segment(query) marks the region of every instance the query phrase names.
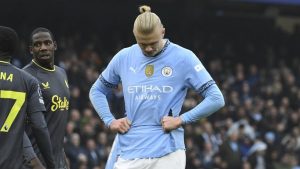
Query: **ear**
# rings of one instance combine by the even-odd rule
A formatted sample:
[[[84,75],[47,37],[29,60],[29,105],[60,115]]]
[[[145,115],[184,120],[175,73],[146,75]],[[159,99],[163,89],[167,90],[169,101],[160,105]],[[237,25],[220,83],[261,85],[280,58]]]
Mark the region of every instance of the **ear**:
[[[33,50],[31,49],[34,47],[30,46],[29,45],[29,50],[30,54],[33,54]]]
[[[54,46],[54,50],[57,50],[57,45],[56,41],[53,42]]]
[[[162,30],[162,38],[164,38],[165,32],[165,28],[163,26],[161,32]]]

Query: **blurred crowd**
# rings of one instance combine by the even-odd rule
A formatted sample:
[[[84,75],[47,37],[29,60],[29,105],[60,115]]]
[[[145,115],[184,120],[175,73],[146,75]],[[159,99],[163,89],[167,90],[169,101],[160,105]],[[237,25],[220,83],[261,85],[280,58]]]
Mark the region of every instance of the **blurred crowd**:
[[[208,118],[202,119],[197,123],[184,126],[187,160],[186,169],[300,169],[300,53],[297,47],[300,43],[300,30],[297,26],[293,33],[288,33],[274,26],[268,31],[260,31],[241,28],[227,30],[202,28],[196,27],[190,31],[174,37],[167,37],[172,41],[190,49],[198,56],[219,86],[225,98],[226,106]],[[67,36],[57,35],[56,39],[59,49],[56,53],[56,63],[65,69],[68,75],[71,95],[69,120],[66,128],[65,151],[72,169],[103,169],[111,148],[115,134],[106,128],[92,107],[88,97],[89,90],[91,86],[116,52],[134,42],[128,31],[125,37],[119,32],[114,32],[110,41],[104,41],[95,34],[86,35],[78,33]],[[122,89],[121,85],[109,95],[111,110],[117,118],[122,117],[125,110]],[[194,106],[203,99],[195,92],[189,91],[182,110],[183,113]],[[16,59],[12,62],[20,67],[29,61],[28,56],[27,60],[23,58]],[[25,41],[22,48],[26,49]]]

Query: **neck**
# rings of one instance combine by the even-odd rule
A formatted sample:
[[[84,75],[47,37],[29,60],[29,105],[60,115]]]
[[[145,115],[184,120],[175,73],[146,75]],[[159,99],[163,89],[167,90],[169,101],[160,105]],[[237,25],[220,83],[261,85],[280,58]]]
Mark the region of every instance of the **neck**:
[[[160,51],[164,48],[166,41],[166,39],[163,39],[161,40]]]
[[[163,51],[167,41],[166,39],[162,39],[160,43],[159,52],[157,53],[153,56],[150,57],[155,57],[162,53],[162,49]]]
[[[42,62],[35,59],[33,59],[34,62],[40,66],[46,69],[53,70],[54,68],[54,61],[46,62]]]

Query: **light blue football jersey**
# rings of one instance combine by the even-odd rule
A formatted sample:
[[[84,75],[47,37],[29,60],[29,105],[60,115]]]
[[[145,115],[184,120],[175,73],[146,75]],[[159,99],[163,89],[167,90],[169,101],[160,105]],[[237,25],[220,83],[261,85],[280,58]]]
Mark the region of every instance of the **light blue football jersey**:
[[[113,58],[107,67],[102,73],[100,77],[101,82],[106,85],[115,85],[122,83],[125,102],[125,106],[127,118],[132,122],[131,127],[127,133],[119,135],[119,154],[123,159],[146,158],[151,158],[163,156],[178,149],[185,149],[184,142],[184,135],[183,128],[179,128],[169,133],[164,132],[161,123],[161,119],[171,111],[173,116],[179,116],[188,88],[192,88],[200,93],[208,86],[215,83],[210,75],[200,61],[193,52],[167,40],[166,44],[162,52],[157,57],[148,57],[143,54],[140,48],[137,44],[133,45],[118,52]],[[103,119],[107,126],[113,118],[111,114],[107,115]]]

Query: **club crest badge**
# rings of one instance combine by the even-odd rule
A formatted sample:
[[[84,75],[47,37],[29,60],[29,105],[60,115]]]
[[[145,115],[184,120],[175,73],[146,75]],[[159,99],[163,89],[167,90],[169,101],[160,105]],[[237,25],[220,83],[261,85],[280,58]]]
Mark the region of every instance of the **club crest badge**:
[[[168,77],[172,75],[172,71],[173,71],[171,67],[166,66],[166,68],[165,66],[162,70],[162,75],[166,77]]]
[[[145,71],[145,75],[148,77],[151,77],[153,75],[154,71],[154,65],[146,65]]]

